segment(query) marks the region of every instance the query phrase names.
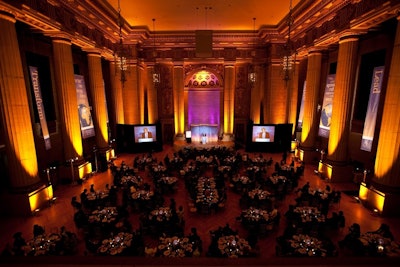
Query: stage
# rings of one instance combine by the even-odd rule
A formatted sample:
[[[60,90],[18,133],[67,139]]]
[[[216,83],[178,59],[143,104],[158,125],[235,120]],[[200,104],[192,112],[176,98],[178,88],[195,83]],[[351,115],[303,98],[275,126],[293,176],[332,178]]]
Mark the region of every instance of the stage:
[[[221,147],[234,148],[235,144],[234,141],[229,141],[225,142],[225,141],[208,142],[205,144],[204,144],[200,142],[193,142],[193,141],[189,143],[187,141],[183,140],[175,140],[173,146],[174,147],[174,151],[178,151],[182,149],[183,148],[187,147],[199,149],[206,149],[214,147]]]

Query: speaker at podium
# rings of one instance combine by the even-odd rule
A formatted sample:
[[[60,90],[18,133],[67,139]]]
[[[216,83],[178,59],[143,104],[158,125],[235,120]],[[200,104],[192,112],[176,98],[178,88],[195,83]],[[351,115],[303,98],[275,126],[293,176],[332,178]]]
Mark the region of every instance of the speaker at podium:
[[[191,143],[191,131],[189,130],[185,132],[186,141],[187,143]]]

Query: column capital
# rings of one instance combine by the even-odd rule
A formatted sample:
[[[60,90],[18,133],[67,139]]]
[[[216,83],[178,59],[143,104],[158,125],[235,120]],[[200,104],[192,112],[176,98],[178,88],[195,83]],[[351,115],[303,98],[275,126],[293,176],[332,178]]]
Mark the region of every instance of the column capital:
[[[328,47],[318,46],[312,46],[314,47],[310,47],[307,49],[308,55],[315,54],[321,54],[328,49],[326,48]]]
[[[69,36],[63,33],[58,32],[60,33],[49,34],[45,34],[50,37],[51,37],[52,41],[56,43],[61,43],[69,45],[73,45],[72,44],[71,40]]]
[[[84,51],[88,54],[86,55],[89,56],[101,57],[101,53],[100,49],[94,48],[86,48],[82,50]]]
[[[182,61],[173,61],[173,67],[175,68],[179,67],[183,68],[184,62]]]
[[[16,20],[13,14],[10,13],[5,11],[0,10],[0,19],[7,20],[13,23],[17,22],[16,21]]]
[[[224,67],[234,67],[236,63],[236,61],[224,61]]]
[[[358,41],[360,36],[366,33],[365,31],[361,31],[349,30],[341,33],[339,37],[339,44],[346,42],[351,42]]]
[[[147,68],[153,67],[158,63],[154,62],[147,62],[146,65]]]

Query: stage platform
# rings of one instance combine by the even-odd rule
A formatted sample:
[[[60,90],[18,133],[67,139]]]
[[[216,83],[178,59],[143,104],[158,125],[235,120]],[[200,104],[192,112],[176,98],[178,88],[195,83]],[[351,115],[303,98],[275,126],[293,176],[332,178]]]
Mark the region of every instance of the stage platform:
[[[175,140],[173,145],[174,149],[174,151],[178,151],[185,147],[195,148],[200,149],[205,149],[215,147],[221,147],[234,148],[235,144],[233,141],[226,141],[209,142],[205,144],[204,144],[200,142],[193,142],[189,143],[183,140]]]

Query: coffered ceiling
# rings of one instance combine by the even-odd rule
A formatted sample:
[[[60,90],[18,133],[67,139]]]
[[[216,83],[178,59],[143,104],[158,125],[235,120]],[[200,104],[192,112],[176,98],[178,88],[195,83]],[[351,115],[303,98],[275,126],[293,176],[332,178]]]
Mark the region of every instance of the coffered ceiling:
[[[200,29],[229,31],[234,30],[250,31],[254,29],[253,18],[256,18],[255,23],[255,30],[263,26],[275,26],[288,14],[291,1],[293,7],[304,0],[107,0],[114,9],[118,10],[118,1],[120,5],[122,17],[133,27],[147,27],[153,31],[153,23],[152,19],[155,18],[155,27],[156,31],[191,31]]]

